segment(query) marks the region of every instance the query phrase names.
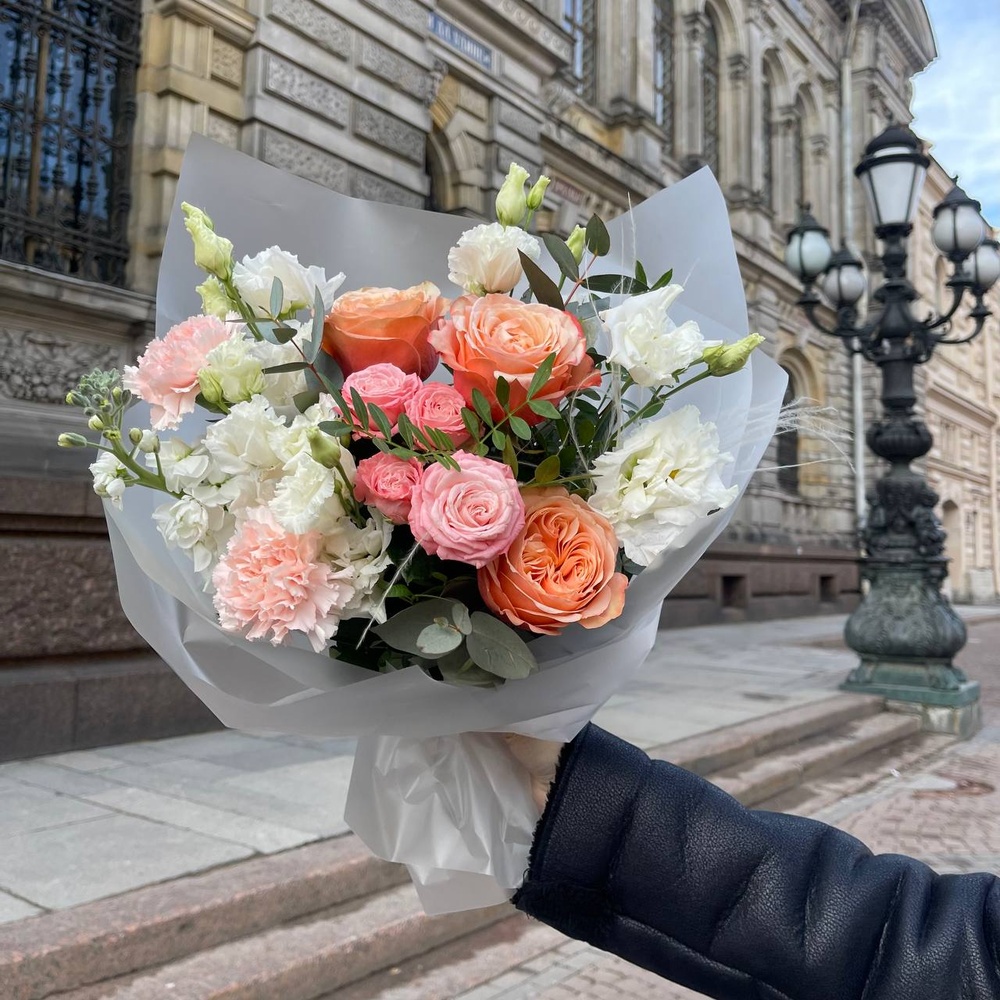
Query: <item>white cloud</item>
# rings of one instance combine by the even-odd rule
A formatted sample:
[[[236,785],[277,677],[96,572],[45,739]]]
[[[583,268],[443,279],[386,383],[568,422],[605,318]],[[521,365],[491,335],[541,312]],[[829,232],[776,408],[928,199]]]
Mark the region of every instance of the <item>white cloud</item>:
[[[973,197],[982,202],[985,217],[995,226],[1000,226],[1000,77],[997,71],[1000,58],[1000,5],[994,0],[925,0],[938,43],[939,58],[914,80],[914,130],[932,144],[934,155],[946,170],[959,175],[960,184]]]

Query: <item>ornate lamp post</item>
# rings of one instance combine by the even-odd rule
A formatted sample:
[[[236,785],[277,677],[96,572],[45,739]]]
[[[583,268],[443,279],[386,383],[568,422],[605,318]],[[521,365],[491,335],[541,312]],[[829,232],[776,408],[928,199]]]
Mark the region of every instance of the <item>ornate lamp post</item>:
[[[987,240],[979,205],[956,186],[934,211],[933,241],[955,269],[948,282],[954,300],[945,315],[918,319],[912,308],[918,294],[906,276],[907,244],[929,161],[917,136],[906,126],[892,125],[870,142],[855,172],[865,189],[876,235],[882,242],[883,285],[874,292],[871,313],[862,319],[856,307],[866,288],[862,262],[844,246],[834,254],[825,229],[806,211],[789,237],[785,262],[805,286],[799,302],[813,325],[878,366],[882,374],[882,418],[868,429],[867,444],[891,466],[869,495],[869,517],[860,537],[864,552],[862,575],[870,587],[845,627],[845,640],[861,659],[843,687],[849,690],[879,695],[923,716],[925,728],[970,735],[979,725],[979,684],[968,680],[951,660],[966,642],[966,627],[940,591],[948,570],[944,550],[945,535],[933,510],[939,498],[910,463],[931,451],[932,435],[915,411],[914,369],[930,360],[937,345],[966,343],[977,337],[990,313],[982,299],[1000,275],[1000,251],[995,241]],[[974,298],[972,333],[954,336],[950,326],[967,292]],[[827,329],[816,314],[821,302],[816,283],[836,310],[836,326]]]

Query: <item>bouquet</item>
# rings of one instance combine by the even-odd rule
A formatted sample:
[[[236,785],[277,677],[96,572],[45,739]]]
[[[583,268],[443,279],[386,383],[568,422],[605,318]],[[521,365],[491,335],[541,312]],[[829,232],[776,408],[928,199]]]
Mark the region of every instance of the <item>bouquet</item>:
[[[653,644],[662,598],[721,529],[773,430],[784,386],[772,370],[747,380],[756,334],[736,339],[709,315],[683,314],[684,289],[664,260],[650,278],[638,254],[613,249],[612,228],[596,216],[565,239],[528,232],[548,185],[513,164],[496,202],[497,221],[455,233],[458,220],[355,202],[302,184],[258,182],[274,171],[198,143],[189,152],[161,273],[159,335],[130,368],[89,374],[69,395],[96,437],[65,433],[60,444],[97,447],[93,487],[106,501],[123,603],[135,627],[225,722],[245,729],[360,736],[346,819],[378,855],[407,863],[429,911],[495,903],[519,884],[536,816],[524,781],[494,739],[474,734],[503,730],[566,739],[632,674]],[[320,200],[338,220],[322,259],[345,269],[333,276],[275,244],[238,260],[236,249],[258,251],[205,214],[235,216],[218,190],[227,170],[245,180],[231,191],[294,190],[300,203],[284,209],[283,230],[322,234],[314,208]],[[202,279],[179,286],[181,217]],[[356,263],[380,279],[344,283]],[[380,236],[411,247],[379,256]],[[688,233],[675,225],[670,245],[678,252]],[[185,310],[192,289],[201,297],[201,311]],[[243,218],[254,218],[255,200],[244,194]],[[704,393],[723,378],[732,391]],[[442,295],[444,269],[454,294]]]

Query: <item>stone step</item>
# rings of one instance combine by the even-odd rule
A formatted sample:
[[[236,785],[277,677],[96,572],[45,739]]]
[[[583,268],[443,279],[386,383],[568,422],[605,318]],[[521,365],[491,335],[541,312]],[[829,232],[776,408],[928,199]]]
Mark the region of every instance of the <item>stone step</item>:
[[[660,746],[650,751],[651,757],[667,760],[699,775],[706,776],[797,743],[802,740],[836,729],[851,722],[871,717],[884,711],[885,703],[882,698],[853,694],[839,694],[821,700]]]
[[[228,1000],[315,1000],[511,916],[510,905],[435,917],[425,915],[413,887],[408,885],[382,891],[299,921],[213,947],[126,979],[60,994],[60,1000]]]
[[[254,859],[62,911],[0,926],[0,995],[5,1000],[39,1000],[50,995],[160,965],[406,882],[406,869],[376,859],[356,837],[350,836],[313,844],[278,855]]]
[[[467,935],[416,959],[412,959],[344,989],[326,995],[322,1000],[449,1000],[488,981],[498,986],[513,986],[527,976],[510,971],[547,953],[565,942],[566,938],[556,930],[517,914],[483,930]]]
[[[916,717],[885,712],[881,714],[850,723],[835,730],[805,739],[797,744],[764,757],[710,774],[710,780],[746,805],[753,806],[798,786],[803,781],[834,769],[873,751],[904,740],[920,731],[920,720]]]

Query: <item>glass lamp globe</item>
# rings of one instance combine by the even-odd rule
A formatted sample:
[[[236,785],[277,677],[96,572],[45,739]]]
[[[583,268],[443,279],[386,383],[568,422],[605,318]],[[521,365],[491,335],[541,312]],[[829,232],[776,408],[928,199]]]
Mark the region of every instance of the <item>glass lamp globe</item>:
[[[986,239],[973,251],[966,263],[966,271],[972,282],[973,287],[976,292],[986,292],[1000,277],[1000,245],[995,239]]]
[[[877,231],[887,227],[910,227],[914,218],[930,159],[924,152],[922,141],[905,125],[892,124],[866,146],[864,156],[854,171],[866,193],[870,213]]]
[[[969,197],[956,183],[950,192],[934,210],[934,221],[931,235],[935,244],[942,254],[957,261],[971,253],[982,241],[985,235],[985,225],[980,214],[981,206],[979,202]]]
[[[785,262],[789,269],[803,282],[812,281],[827,268],[833,253],[829,240],[829,232],[809,213],[808,206],[805,206],[800,220],[797,226],[790,231],[785,254]]]
[[[867,284],[862,262],[843,244],[832,258],[827,269],[820,282],[823,292],[838,309],[855,305],[864,294]]]

